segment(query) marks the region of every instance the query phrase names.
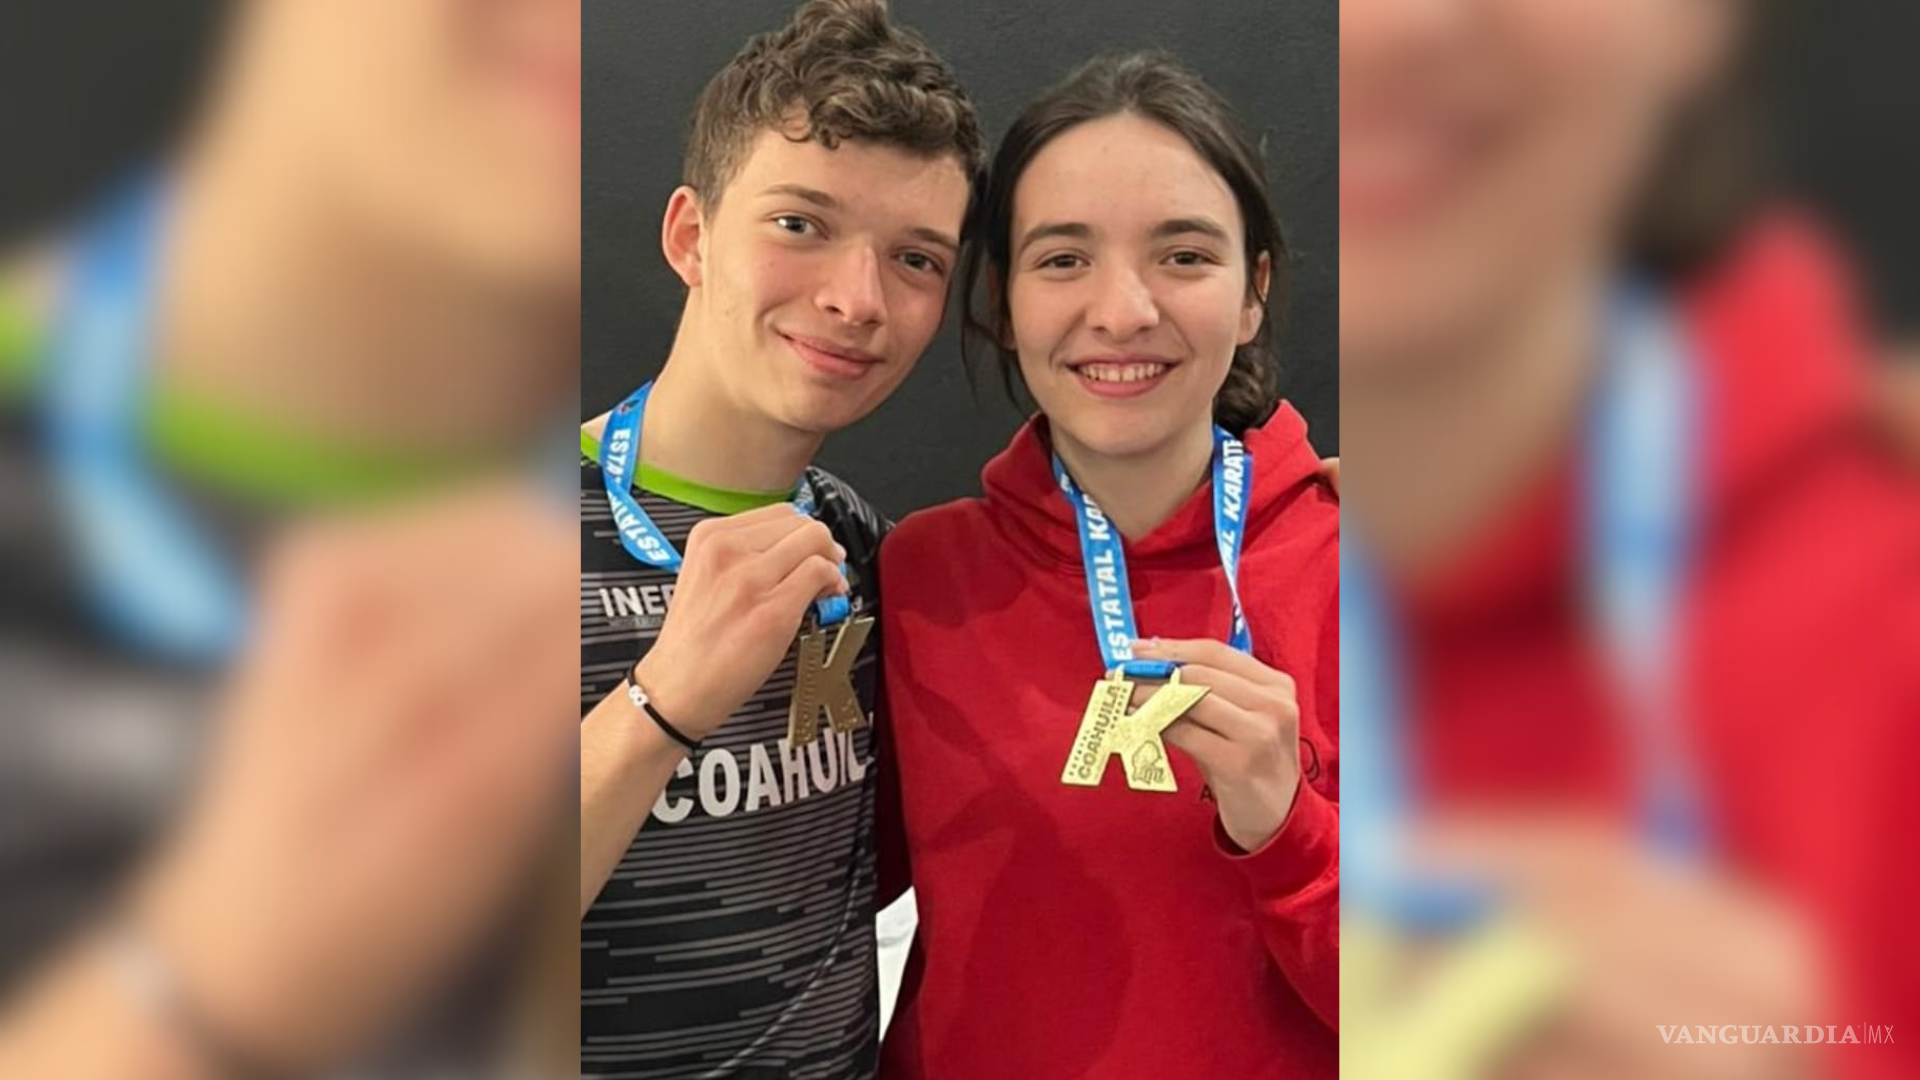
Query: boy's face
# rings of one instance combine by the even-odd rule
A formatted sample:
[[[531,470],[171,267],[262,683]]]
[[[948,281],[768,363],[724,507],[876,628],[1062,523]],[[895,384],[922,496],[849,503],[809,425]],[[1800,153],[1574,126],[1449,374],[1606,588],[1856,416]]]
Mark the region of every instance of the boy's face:
[[[955,157],[922,158],[889,146],[844,141],[831,151],[813,141],[795,142],[772,130],[760,132],[712,213],[681,208],[699,226],[690,248],[677,256],[675,213],[670,208],[665,239],[670,259],[690,286],[686,313],[710,355],[712,373],[731,400],[793,428],[822,435],[850,425],[874,410],[905,378],[941,325],[970,189]]]

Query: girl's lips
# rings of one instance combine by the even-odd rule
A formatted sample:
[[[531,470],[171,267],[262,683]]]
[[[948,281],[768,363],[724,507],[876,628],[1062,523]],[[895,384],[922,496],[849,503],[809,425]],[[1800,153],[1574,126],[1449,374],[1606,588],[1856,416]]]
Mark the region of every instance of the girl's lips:
[[[1175,363],[1153,360],[1103,360],[1076,363],[1068,366],[1076,383],[1095,396],[1108,399],[1127,399],[1144,395],[1161,385],[1177,367]]]
[[[1369,110],[1355,106],[1341,122],[1339,169],[1340,214],[1342,225],[1361,227],[1402,224],[1436,211],[1471,181],[1477,168],[1489,157],[1502,129],[1492,119],[1392,109]]]

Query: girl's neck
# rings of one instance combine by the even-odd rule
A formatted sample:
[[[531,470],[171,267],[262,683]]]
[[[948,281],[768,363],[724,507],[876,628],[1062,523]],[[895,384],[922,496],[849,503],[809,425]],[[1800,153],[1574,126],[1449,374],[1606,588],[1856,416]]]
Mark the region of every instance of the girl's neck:
[[[1350,450],[1343,458],[1343,500],[1364,529],[1369,548],[1390,567],[1410,576],[1449,560],[1537,482],[1565,451],[1597,364],[1604,303],[1601,271],[1567,274],[1504,307],[1496,317],[1439,345],[1429,341],[1400,355],[1342,358],[1342,430]]]
[[[1212,423],[1205,419],[1184,428],[1177,435],[1150,449],[1127,455],[1107,455],[1090,448],[1056,425],[1051,430],[1053,446],[1078,486],[1089,496],[1126,539],[1137,542],[1165,523],[1207,478],[1213,451]]]

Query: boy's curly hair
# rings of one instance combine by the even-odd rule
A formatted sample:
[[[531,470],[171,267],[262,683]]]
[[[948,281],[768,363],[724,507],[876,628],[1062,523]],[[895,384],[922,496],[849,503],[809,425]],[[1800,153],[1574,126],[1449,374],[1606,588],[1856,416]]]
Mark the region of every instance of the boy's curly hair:
[[[800,8],[784,28],[754,37],[705,87],[695,108],[684,160],[683,181],[697,192],[703,205],[713,207],[742,164],[753,139],[762,130],[777,130],[796,141],[816,141],[830,149],[845,139],[897,147],[927,157],[955,155],[971,182],[983,169],[985,150],[977,114],[950,67],[916,33],[891,24],[883,0],[813,0]]]

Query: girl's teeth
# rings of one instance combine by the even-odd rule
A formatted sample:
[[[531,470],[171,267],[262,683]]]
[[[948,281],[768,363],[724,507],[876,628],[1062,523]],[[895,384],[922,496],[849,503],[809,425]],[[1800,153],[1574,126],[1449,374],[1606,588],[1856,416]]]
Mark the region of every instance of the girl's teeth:
[[[1080,369],[1086,376],[1095,381],[1123,383],[1139,381],[1155,377],[1163,373],[1168,366],[1164,364],[1129,364],[1127,365],[1089,365]]]

